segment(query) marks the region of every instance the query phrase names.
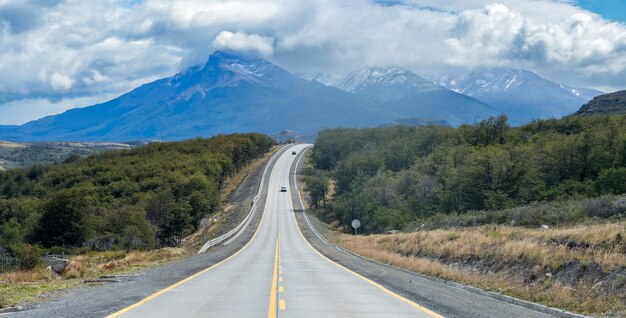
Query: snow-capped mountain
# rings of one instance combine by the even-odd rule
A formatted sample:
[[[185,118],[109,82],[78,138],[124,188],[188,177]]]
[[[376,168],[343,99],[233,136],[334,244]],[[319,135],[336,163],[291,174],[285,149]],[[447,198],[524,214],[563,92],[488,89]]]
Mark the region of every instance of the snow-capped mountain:
[[[18,126],[0,126],[0,140],[23,141],[117,141],[151,139],[172,140],[234,132],[256,132],[275,134],[288,128],[311,136],[324,127],[348,126],[353,127],[375,126],[399,117],[395,113],[383,112],[371,102],[336,88],[323,85],[315,81],[304,80],[261,58],[230,52],[217,51],[210,56],[206,64],[192,67],[174,76],[146,84],[109,102],[88,107],[73,109],[58,115],[50,116]]]
[[[473,98],[452,91],[425,79],[412,72],[399,68],[383,68],[375,67],[362,69],[348,74],[342,81],[338,82],[337,87],[344,90],[366,98],[382,106],[384,110],[392,111],[407,117],[415,117],[424,119],[447,120],[450,124],[455,125],[474,122],[492,116],[498,115],[500,111],[488,105]]]
[[[581,106],[602,92],[592,89],[578,88],[556,83],[541,77],[535,73],[524,70],[497,68],[478,69],[471,72],[448,75],[435,79],[436,83],[454,91],[477,99],[500,109],[511,118],[511,122],[515,124],[522,124],[533,119],[560,117],[575,112]]]
[[[412,72],[399,68],[383,68],[376,67],[372,68],[365,68],[347,75],[342,81],[337,84],[337,87],[346,91],[369,98],[378,102],[388,102],[400,99],[408,95],[418,93],[424,93],[441,89],[442,87],[424,79]]]

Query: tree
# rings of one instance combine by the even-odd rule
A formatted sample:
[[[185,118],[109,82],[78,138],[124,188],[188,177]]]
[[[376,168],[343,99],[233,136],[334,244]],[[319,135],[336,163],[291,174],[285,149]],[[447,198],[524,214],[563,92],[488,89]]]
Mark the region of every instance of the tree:
[[[85,239],[88,229],[85,225],[88,204],[89,191],[81,189],[70,189],[60,191],[52,195],[42,206],[42,214],[38,224],[36,235],[36,241],[46,247],[59,246],[80,246]]]
[[[312,203],[315,207],[319,207],[319,203],[321,200],[323,208],[326,208],[326,198],[328,191],[329,183],[328,178],[323,172],[319,170],[315,170],[312,175],[305,176],[305,191],[309,192],[311,199]]]
[[[595,184],[596,188],[599,193],[604,193],[621,194],[626,193],[626,167],[621,167],[619,168],[610,168],[605,170],[601,172]]]

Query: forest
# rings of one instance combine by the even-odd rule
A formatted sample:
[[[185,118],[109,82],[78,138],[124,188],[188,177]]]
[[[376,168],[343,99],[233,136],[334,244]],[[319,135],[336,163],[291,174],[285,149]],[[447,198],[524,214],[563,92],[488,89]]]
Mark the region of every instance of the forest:
[[[99,250],[116,249],[150,249],[178,244],[182,238],[194,231],[201,219],[214,213],[220,204],[220,191],[227,179],[254,159],[269,151],[275,142],[269,137],[259,134],[234,134],[169,143],[154,143],[128,150],[108,151],[83,158],[73,156],[59,164],[34,166],[0,172],[0,252],[23,258],[31,258],[44,252],[71,252],[77,249]]]
[[[377,233],[392,230],[408,230],[425,227],[466,226],[486,224],[514,224],[531,227],[547,224],[574,223],[596,218],[617,218],[626,214],[626,199],[618,196],[626,192],[626,115],[604,115],[584,117],[571,116],[560,119],[538,120],[521,127],[511,127],[503,115],[458,128],[430,127],[401,127],[354,129],[331,129],[322,131],[317,138],[312,154],[313,168],[306,172],[305,183],[315,206],[325,209],[330,217],[340,221],[346,230],[354,217],[360,219],[364,232]],[[333,194],[332,202],[325,201],[330,190]]]

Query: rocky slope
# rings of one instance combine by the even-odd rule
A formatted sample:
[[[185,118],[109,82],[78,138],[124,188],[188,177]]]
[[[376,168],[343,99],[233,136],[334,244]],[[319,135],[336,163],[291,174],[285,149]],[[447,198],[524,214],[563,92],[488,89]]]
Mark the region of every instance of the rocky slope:
[[[626,90],[616,92],[598,96],[596,97],[588,103],[582,106],[575,114],[579,115],[612,114],[622,114],[626,113]]]

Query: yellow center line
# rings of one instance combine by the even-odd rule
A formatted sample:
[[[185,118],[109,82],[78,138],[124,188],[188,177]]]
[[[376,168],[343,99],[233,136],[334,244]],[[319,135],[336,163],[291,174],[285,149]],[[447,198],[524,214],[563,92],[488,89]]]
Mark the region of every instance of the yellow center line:
[[[284,287],[283,286],[279,286],[279,292],[282,293],[284,292]]]
[[[263,213],[260,221],[251,239],[242,247],[234,253],[228,257],[196,273],[173,284],[150,295],[135,303],[109,315],[104,318],[115,318],[120,316],[136,308],[137,308],[155,298],[159,297],[167,292],[171,291],[180,286],[191,280],[196,278],[209,271],[221,265],[234,258],[245,250],[256,239],[257,235],[260,231],[262,225],[264,221],[266,213]],[[267,210],[267,200],[266,202],[266,206],[263,211]]]
[[[279,239],[277,236],[276,243],[276,249],[274,266],[272,282],[270,292],[270,297],[268,307],[268,311],[267,318],[277,318],[277,307],[276,309],[277,301],[277,291],[278,263],[279,256],[278,251],[279,243]],[[281,280],[282,282],[282,277]]]
[[[280,299],[279,307],[281,311],[283,311],[287,308],[286,307],[284,299]]]

